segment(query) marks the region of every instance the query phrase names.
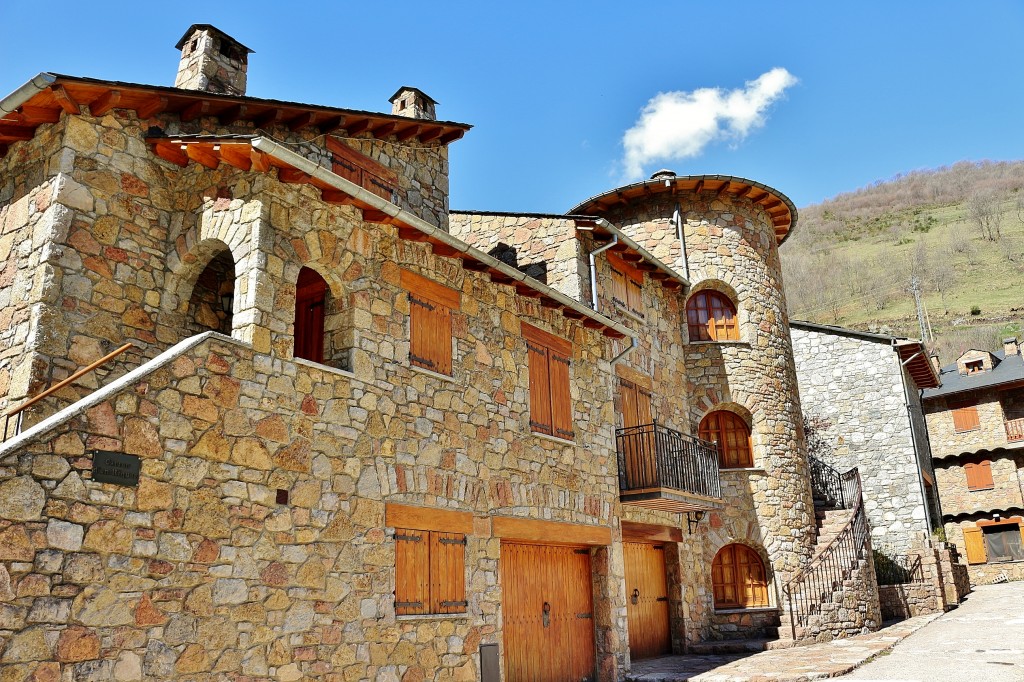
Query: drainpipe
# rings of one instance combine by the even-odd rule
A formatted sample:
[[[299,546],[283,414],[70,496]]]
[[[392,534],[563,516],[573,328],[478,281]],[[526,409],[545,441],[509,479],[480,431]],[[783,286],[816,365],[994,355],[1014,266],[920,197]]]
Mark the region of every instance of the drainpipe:
[[[42,72],[7,96],[0,100],[0,118],[17,111],[23,104],[36,95],[47,88],[55,82],[56,77],[51,74]]]
[[[677,232],[677,236],[679,240],[681,248],[681,254],[683,261],[684,273],[687,280],[690,281],[690,274],[688,260],[688,256],[685,241],[683,226],[682,215],[679,204],[677,203],[674,210],[673,217]]]
[[[636,336],[630,336],[631,341],[630,345],[621,352],[611,359],[610,364],[614,366],[616,364],[628,354],[634,350],[638,347],[638,340]]]
[[[932,547],[931,533],[934,528],[929,507],[927,492],[923,476],[923,466],[918,445],[917,432],[914,422],[912,407],[905,369],[906,365],[922,353],[920,351],[899,364],[900,373],[904,394],[905,406],[908,416],[915,459],[915,466],[926,523],[925,539],[928,547]],[[895,340],[892,344],[895,353]]]
[[[595,312],[599,312],[598,294],[597,285],[595,256],[600,254],[619,243],[618,235],[613,234],[612,241],[589,253],[589,268],[591,288],[592,303],[592,307]]]

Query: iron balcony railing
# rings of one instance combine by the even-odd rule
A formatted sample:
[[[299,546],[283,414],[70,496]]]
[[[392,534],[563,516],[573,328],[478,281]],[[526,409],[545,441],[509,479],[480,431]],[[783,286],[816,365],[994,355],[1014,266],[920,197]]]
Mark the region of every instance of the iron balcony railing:
[[[808,456],[812,490],[815,500],[821,500],[827,507],[843,509],[848,507],[843,484],[842,476],[837,470],[813,456]]]
[[[616,434],[620,492],[627,492],[655,488],[664,488],[714,498],[721,498],[717,449],[714,444],[666,427],[655,421],[649,424],[617,429]]]

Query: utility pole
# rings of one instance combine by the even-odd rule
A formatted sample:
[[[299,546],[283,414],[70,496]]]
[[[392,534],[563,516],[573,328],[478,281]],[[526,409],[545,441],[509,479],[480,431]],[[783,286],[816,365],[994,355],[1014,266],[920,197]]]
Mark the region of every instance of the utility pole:
[[[922,304],[920,282],[918,276],[914,275],[911,280],[911,291],[914,296],[917,315],[919,323],[921,337],[922,341],[928,342],[929,338],[927,332],[927,328]]]

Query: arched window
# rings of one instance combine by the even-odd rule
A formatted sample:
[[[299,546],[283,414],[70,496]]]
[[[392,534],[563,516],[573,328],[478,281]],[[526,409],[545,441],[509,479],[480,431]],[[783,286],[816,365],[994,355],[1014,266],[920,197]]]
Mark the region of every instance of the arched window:
[[[753,466],[753,461],[750,434],[750,428],[742,417],[732,412],[720,410],[708,413],[700,422],[698,434],[701,439],[717,443],[720,468],[745,468]]]
[[[296,306],[294,332],[294,356],[320,363],[324,363],[324,342],[327,289],[327,283],[317,272],[310,268],[304,267],[299,272],[296,288]]]
[[[702,290],[690,297],[686,306],[689,339],[691,342],[739,340],[739,335],[735,305],[726,295],[712,290]]]
[[[230,252],[224,244],[222,249],[214,255],[196,279],[189,301],[186,324],[189,333],[196,334],[211,330],[230,335],[232,331],[232,304],[235,276],[235,266]]]
[[[712,575],[714,604],[716,608],[740,608],[763,607],[769,605],[766,575],[763,562],[757,552],[743,544],[730,544],[719,550],[712,563]]]

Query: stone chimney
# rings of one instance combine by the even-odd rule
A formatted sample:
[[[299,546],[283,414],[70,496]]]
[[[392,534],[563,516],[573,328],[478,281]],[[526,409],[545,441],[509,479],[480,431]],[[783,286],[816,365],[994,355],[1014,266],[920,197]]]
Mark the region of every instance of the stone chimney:
[[[941,374],[941,368],[939,356],[937,353],[933,353],[928,357],[936,374],[937,375]]]
[[[402,86],[389,100],[392,104],[392,114],[418,119],[429,120],[436,120],[435,106],[437,102],[420,90],[409,86]]]
[[[1009,337],[1004,339],[1003,340],[1004,357],[1008,357],[1020,354],[1018,339],[1015,337]]]
[[[185,33],[175,46],[182,51],[174,86],[178,88],[203,91],[217,94],[246,95],[247,63],[248,54],[252,51],[217,28],[207,24],[194,24]]]

